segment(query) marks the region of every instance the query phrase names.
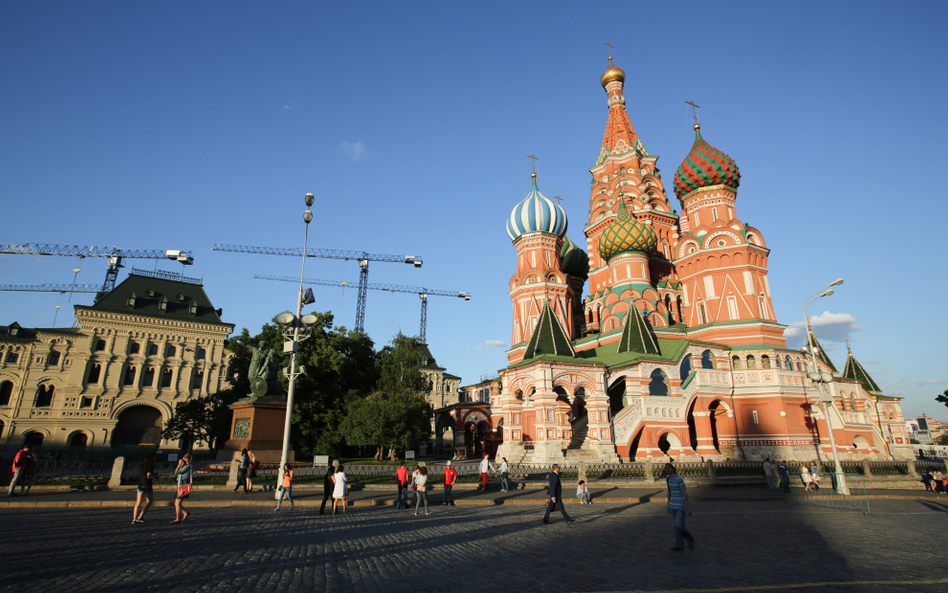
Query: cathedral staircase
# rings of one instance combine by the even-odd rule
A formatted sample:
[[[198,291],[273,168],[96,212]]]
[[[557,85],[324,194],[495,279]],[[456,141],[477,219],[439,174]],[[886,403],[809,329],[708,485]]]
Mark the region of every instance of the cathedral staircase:
[[[574,463],[582,461],[589,463],[598,463],[601,461],[598,452],[584,448],[583,445],[587,443],[588,425],[588,416],[584,415],[572,424],[572,436],[570,442],[565,451],[565,461],[568,463]]]

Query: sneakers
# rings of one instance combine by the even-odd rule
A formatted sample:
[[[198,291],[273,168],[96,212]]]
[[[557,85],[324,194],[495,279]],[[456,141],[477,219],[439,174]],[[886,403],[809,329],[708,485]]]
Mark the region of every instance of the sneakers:
[[[569,520],[567,520],[566,524],[569,525],[575,523],[575,520],[571,519]]]

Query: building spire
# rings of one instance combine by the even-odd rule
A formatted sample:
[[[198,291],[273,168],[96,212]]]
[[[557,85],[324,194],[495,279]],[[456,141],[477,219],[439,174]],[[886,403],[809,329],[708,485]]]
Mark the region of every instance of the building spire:
[[[694,122],[694,127],[693,127],[695,131],[700,133],[700,125],[698,121],[697,114],[697,109],[700,109],[700,106],[696,105],[693,101],[686,101],[686,103],[692,107]]]

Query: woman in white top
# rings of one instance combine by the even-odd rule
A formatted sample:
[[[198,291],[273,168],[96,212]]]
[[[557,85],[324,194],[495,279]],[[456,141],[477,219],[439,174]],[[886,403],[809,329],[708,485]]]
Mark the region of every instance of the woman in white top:
[[[430,514],[428,504],[428,500],[426,488],[427,478],[427,467],[420,467],[413,477],[413,486],[416,492],[416,507],[415,516],[417,516],[422,502],[423,500],[425,506],[426,516]]]
[[[344,471],[344,466],[340,464],[332,478],[334,484],[333,495],[333,502],[332,515],[336,514],[337,503],[341,502],[343,514],[346,514],[346,501],[345,497],[347,492],[347,478]]]
[[[801,479],[805,487],[805,492],[810,492],[813,485],[812,477],[806,464],[802,463],[800,469],[800,473]]]

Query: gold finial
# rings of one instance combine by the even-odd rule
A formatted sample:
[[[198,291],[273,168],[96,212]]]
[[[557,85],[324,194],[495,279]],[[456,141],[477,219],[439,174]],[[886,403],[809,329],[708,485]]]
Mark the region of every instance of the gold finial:
[[[693,101],[686,101],[686,104],[691,105],[693,113],[693,117],[695,122],[694,126],[693,126],[696,132],[700,130],[700,125],[698,122],[697,113],[697,109],[700,109],[700,106],[696,105]]]
[[[851,356],[851,350],[850,343],[848,338],[846,338],[847,351]]]
[[[601,85],[605,88],[608,83],[614,81],[624,82],[625,78],[625,74],[623,70],[613,65],[611,51],[613,47],[610,43],[606,42],[605,44],[608,48],[608,52],[609,66],[601,77]]]
[[[612,44],[607,42],[603,42],[608,48],[608,58],[610,63],[610,67],[612,67],[612,58],[611,51],[613,48]]]
[[[527,159],[528,158],[532,160],[531,164],[532,168],[532,174],[531,176],[535,184],[535,182],[537,177],[536,168],[536,161],[539,159],[533,155],[528,155]]]

